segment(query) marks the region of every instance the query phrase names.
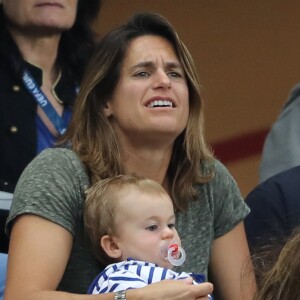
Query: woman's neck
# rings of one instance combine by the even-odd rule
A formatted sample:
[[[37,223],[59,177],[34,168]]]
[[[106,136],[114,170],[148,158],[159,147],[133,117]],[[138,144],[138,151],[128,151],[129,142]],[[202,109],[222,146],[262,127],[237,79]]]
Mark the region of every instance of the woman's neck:
[[[164,186],[166,185],[166,176],[170,161],[172,152],[172,148],[161,150],[157,148],[148,149],[145,147],[141,149],[136,147],[132,148],[126,147],[126,149],[122,154],[122,163],[125,173],[129,174],[132,173],[149,178],[155,181]]]
[[[54,35],[41,37],[31,36],[21,34],[16,31],[10,31],[21,53],[24,60],[30,63],[39,67],[43,70],[43,75],[44,79],[53,83],[57,77],[57,73],[56,64],[60,35]]]

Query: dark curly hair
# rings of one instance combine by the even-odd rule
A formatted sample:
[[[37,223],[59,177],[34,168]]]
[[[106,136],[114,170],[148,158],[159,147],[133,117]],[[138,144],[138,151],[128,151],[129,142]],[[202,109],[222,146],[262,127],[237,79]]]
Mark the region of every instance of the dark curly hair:
[[[59,66],[63,69],[70,81],[79,83],[81,81],[86,64],[94,48],[94,34],[91,29],[91,23],[97,16],[101,7],[101,0],[78,0],[77,14],[75,22],[71,29],[62,33],[62,35],[59,46],[57,61]],[[4,63],[10,63],[17,77],[19,77],[22,70],[23,62],[22,57],[7,27],[7,21],[5,17],[2,4],[0,7],[0,59]]]

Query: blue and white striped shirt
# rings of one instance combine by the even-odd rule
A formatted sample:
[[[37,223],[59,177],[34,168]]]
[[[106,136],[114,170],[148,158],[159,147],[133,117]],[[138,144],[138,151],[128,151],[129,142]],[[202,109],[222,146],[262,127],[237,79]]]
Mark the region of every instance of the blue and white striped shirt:
[[[204,275],[190,274],[184,272],[178,273],[170,269],[160,267],[152,263],[151,263],[129,259],[128,260],[107,266],[93,281],[88,290],[88,294],[97,294],[115,292],[123,290],[141,288],[153,283],[168,279],[178,280],[190,277],[194,277],[194,284],[204,282]]]

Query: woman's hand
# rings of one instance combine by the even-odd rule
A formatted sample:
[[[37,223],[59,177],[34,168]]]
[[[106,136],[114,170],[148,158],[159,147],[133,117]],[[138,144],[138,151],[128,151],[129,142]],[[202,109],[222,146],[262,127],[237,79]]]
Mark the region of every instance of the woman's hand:
[[[205,283],[194,285],[192,283],[192,278],[189,278],[181,280],[164,280],[160,282],[149,285],[144,288],[133,290],[128,290],[126,294],[128,300],[140,299],[147,300],[196,300],[194,299],[209,300],[208,294],[211,294],[213,290],[213,285],[210,283]]]

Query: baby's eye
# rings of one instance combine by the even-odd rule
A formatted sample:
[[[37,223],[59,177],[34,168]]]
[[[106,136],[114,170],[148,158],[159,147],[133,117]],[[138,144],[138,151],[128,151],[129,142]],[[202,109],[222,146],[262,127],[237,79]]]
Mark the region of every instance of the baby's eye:
[[[169,226],[168,227],[171,229],[175,228],[175,224],[171,223],[167,225]]]
[[[159,227],[156,225],[150,225],[152,226],[148,226],[146,229],[150,231],[154,231]]]

